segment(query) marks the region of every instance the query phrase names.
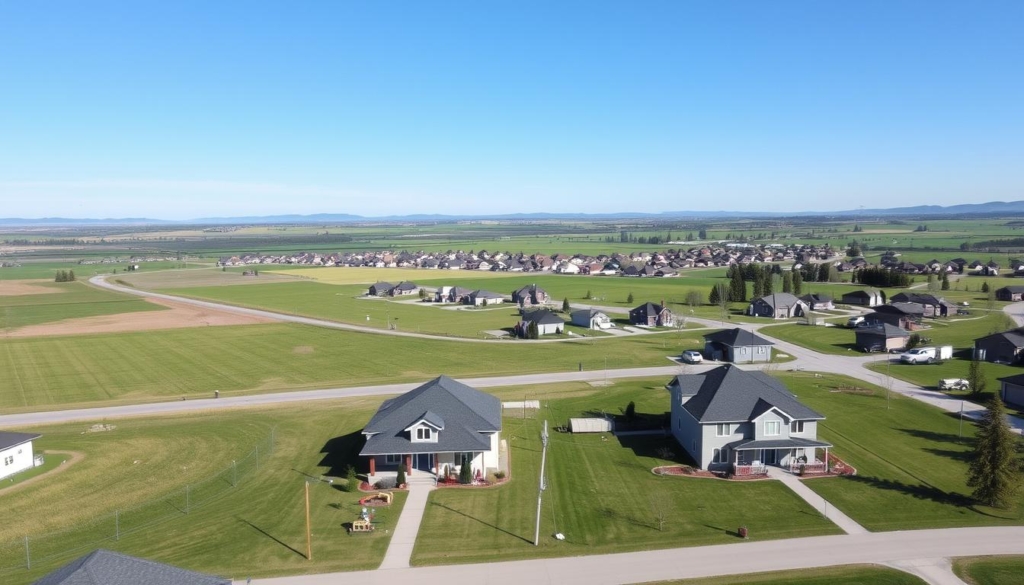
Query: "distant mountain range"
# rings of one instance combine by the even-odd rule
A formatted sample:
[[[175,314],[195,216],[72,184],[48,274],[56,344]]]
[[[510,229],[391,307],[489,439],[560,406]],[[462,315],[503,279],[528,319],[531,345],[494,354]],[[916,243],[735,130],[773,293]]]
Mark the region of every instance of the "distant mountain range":
[[[331,214],[252,216],[199,218],[188,220],[166,220],[147,218],[107,218],[101,219],[83,218],[0,218],[0,226],[62,226],[115,225],[223,225],[246,224],[314,224],[367,222],[438,222],[484,220],[526,221],[535,220],[555,220],[674,219],[722,219],[808,217],[850,218],[860,216],[915,216],[924,217],[1004,215],[1024,215],[1024,201],[996,202],[947,206],[927,205],[882,209],[863,209],[825,212],[821,211],[790,212],[786,213],[755,211],[672,211],[656,213],[526,213],[487,215],[414,214],[372,217],[347,214]]]

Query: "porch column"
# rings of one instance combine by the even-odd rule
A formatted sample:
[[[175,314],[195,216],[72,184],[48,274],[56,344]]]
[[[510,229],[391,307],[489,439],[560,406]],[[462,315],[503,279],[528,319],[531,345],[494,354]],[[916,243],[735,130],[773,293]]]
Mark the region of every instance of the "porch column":
[[[825,451],[824,464],[825,473],[827,474],[829,472],[828,451],[828,447],[825,447],[824,450]]]
[[[437,453],[433,453],[433,465],[435,477],[439,477],[441,469],[440,468],[439,458]]]
[[[410,455],[406,455],[405,461],[405,465],[407,473],[411,475],[412,469],[412,456]]]
[[[371,476],[375,475],[375,457],[370,455],[369,460],[369,473]]]

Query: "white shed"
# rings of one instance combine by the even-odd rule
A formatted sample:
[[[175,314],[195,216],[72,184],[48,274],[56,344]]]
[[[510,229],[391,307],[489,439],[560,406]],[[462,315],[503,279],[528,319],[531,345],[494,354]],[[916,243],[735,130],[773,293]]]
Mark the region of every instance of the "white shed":
[[[612,420],[601,418],[571,418],[569,422],[570,433],[597,433],[612,432],[615,428]]]
[[[42,435],[35,434],[8,432],[0,432],[0,479],[9,477],[34,466],[33,441]]]

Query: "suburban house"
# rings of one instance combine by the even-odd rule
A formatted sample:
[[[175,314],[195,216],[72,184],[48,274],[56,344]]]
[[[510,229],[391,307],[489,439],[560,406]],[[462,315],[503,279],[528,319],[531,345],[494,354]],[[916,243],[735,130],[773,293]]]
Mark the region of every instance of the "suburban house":
[[[613,322],[609,316],[603,312],[595,309],[582,309],[571,312],[571,323],[578,326],[598,330],[612,328],[615,326]]]
[[[753,300],[748,307],[748,314],[752,316],[765,317],[776,319],[783,319],[803,316],[807,310],[807,305],[797,297],[789,293],[774,293]]]
[[[535,309],[533,310],[527,310],[522,313],[521,320],[514,328],[516,335],[524,338],[528,336],[530,324],[536,323],[538,335],[559,334],[564,330],[565,322],[551,311],[547,309]]]
[[[930,294],[923,294],[902,292],[896,294],[891,297],[890,302],[894,304],[901,303],[915,303],[921,305],[924,310],[923,315],[926,317],[943,317],[956,314],[958,308],[955,304]]]
[[[73,561],[35,581],[34,585],[216,585],[231,585],[232,579],[212,576],[103,549],[99,549]]]
[[[671,397],[671,428],[673,436],[702,469],[745,475],[764,473],[767,464],[796,470],[802,466],[811,471],[823,470],[830,444],[816,439],[817,423],[826,417],[805,406],[778,380],[762,372],[742,370],[733,365],[725,365],[700,374],[678,375],[668,386]],[[823,459],[817,459],[817,449],[824,449]]]
[[[672,327],[674,324],[674,314],[663,304],[655,304],[647,302],[629,311],[629,319],[631,324],[640,326],[657,327]]]
[[[533,284],[523,287],[512,292],[512,302],[516,303],[521,307],[527,307],[539,305],[546,303],[548,299],[547,292]]]
[[[403,464],[412,476],[419,472],[435,476],[447,466],[451,472],[460,471],[463,456],[469,460],[474,477],[499,468],[499,442],[502,423],[500,401],[494,396],[477,390],[445,376],[440,376],[402,395],[384,402],[362,431],[367,440],[359,454],[369,460],[369,483],[373,484],[379,473],[396,471]]]
[[[35,466],[35,458],[33,450],[33,441],[42,435],[36,434],[9,432],[0,432],[0,472],[0,479],[6,478]]]
[[[834,309],[834,305],[832,297],[826,295],[814,293],[804,295],[798,298],[812,311],[832,310]]]
[[[1020,374],[1008,377],[999,378],[1000,386],[1000,398],[1008,407],[1019,409],[1024,409],[1024,374]]]
[[[404,296],[418,294],[420,290],[418,286],[411,282],[407,281],[403,281],[393,287],[388,293],[391,296]]]
[[[855,344],[858,349],[865,352],[880,351],[884,352],[905,348],[911,334],[906,330],[888,323],[880,322],[873,326],[860,327],[855,330]]]
[[[1013,302],[1024,300],[1024,286],[1016,285],[1014,286],[1006,286],[996,289],[994,293],[996,299],[1000,301]]]
[[[709,359],[720,360],[736,363],[769,362],[771,358],[773,343],[762,337],[750,331],[739,328],[733,328],[704,335],[705,345],[703,354]]]
[[[393,284],[385,282],[377,282],[369,287],[368,292],[368,296],[376,296],[380,297],[388,295],[395,286]]]
[[[435,294],[435,302],[444,303],[462,303],[464,298],[468,297],[473,291],[469,289],[457,286],[446,285],[437,288]]]
[[[463,297],[463,302],[466,304],[475,306],[492,305],[504,303],[504,297],[500,294],[494,292],[482,290],[471,291],[469,295]]]
[[[1024,329],[1016,329],[1008,331],[992,334],[974,340],[974,357],[980,360],[1003,363],[1016,364],[1021,361],[1024,350]]]
[[[886,300],[882,292],[877,289],[871,288],[867,288],[845,293],[842,296],[842,303],[845,304],[872,307],[879,305],[885,304]]]
[[[880,305],[875,307],[875,311],[865,316],[865,325],[874,325],[885,323],[911,331],[921,328],[921,320],[924,314],[924,306],[914,303],[896,303],[889,305]]]

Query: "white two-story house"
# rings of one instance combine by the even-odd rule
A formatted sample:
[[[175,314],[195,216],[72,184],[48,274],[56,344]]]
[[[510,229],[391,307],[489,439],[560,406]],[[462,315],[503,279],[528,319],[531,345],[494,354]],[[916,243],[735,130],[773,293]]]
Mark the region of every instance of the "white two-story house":
[[[817,423],[826,417],[803,405],[779,380],[761,372],[742,370],[732,365],[725,365],[703,373],[677,376],[666,386],[671,395],[671,433],[701,469],[744,475],[763,473],[769,464],[797,471],[802,465],[805,471],[824,471],[829,443],[817,440]]]

